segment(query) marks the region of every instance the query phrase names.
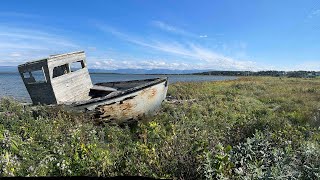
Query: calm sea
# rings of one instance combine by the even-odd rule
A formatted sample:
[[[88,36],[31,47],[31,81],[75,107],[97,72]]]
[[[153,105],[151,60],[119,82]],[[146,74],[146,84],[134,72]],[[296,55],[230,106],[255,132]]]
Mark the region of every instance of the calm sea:
[[[182,82],[208,81],[214,81],[229,80],[236,79],[236,77],[226,76],[213,76],[191,75],[146,75],[126,74],[91,74],[91,78],[93,83],[104,82],[120,81],[133,80],[144,79],[158,77],[168,77],[169,83]],[[31,102],[29,95],[23,83],[19,74],[17,73],[0,73],[0,97],[11,97],[19,101],[24,102]]]

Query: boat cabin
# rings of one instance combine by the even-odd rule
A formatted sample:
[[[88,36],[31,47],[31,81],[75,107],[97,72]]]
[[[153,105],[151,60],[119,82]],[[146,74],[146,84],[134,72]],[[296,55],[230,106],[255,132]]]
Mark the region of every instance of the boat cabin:
[[[52,55],[46,58],[19,65],[18,69],[27,90],[32,100],[33,104],[63,104],[73,110],[81,112],[90,112],[89,115],[103,122],[120,123],[135,120],[147,115],[151,115],[159,109],[166,96],[168,86],[168,82],[167,78],[158,78],[137,80],[110,82],[103,82],[93,85],[87,68],[86,59],[84,51],[79,51],[57,55]]]
[[[88,70],[84,51],[79,51],[70,53],[56,55],[52,55],[44,59],[39,60],[25,63],[18,66],[19,72],[29,94],[34,104],[60,104],[68,102],[82,101],[87,100],[92,98],[89,94],[90,90],[93,86]]]

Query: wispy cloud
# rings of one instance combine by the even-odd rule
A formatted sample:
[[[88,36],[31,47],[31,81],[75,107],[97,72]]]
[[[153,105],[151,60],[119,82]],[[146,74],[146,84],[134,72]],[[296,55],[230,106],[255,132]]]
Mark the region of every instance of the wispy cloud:
[[[20,63],[31,58],[39,58],[43,56],[68,50],[77,49],[79,46],[67,38],[57,34],[39,30],[25,28],[0,25],[0,49],[1,65],[13,64],[13,62]]]
[[[247,64],[242,66],[246,67],[242,69],[241,68],[237,69],[235,69],[229,66],[224,66],[226,67],[220,68],[223,66],[212,66],[213,64],[203,63],[199,63],[177,62],[168,62],[164,60],[156,60],[136,59],[135,61],[129,60],[117,60],[113,59],[103,60],[95,60],[91,58],[90,65],[91,68],[102,69],[107,69],[112,70],[128,68],[129,69],[160,69],[181,70],[264,70],[262,69],[250,69],[246,68]]]
[[[156,27],[161,29],[162,30],[173,33],[187,36],[191,36],[195,37],[198,35],[185,31],[184,29],[173,26],[165,23],[161,21],[152,21],[152,24]]]
[[[309,13],[308,18],[312,19],[311,18],[319,17],[320,15],[320,9],[316,9],[318,10],[314,10]]]
[[[244,61],[236,60],[230,57],[228,57],[197,44],[190,42],[184,43],[173,41],[164,41],[152,39],[148,39],[125,34],[119,31],[114,28],[108,27],[110,26],[99,25],[98,28],[103,31],[107,33],[111,33],[115,36],[128,42],[151,49],[164,52],[169,53],[173,55],[191,59],[197,63],[201,63],[204,65],[201,67],[206,67],[206,69],[228,69],[247,70],[251,69],[256,68],[255,62],[249,61]]]
[[[49,45],[49,44],[54,45],[58,45],[70,47],[75,47],[79,46],[77,45],[64,37],[55,34],[32,29],[19,28],[15,27],[5,27],[0,25],[0,37],[3,39],[2,42],[19,41],[23,42],[34,41],[41,42],[42,46],[45,43]]]
[[[152,21],[152,25],[164,31],[165,31],[176,34],[189,37],[198,38],[206,38],[209,36],[205,35],[198,35],[198,34],[187,31],[185,29],[177,27],[177,26],[170,25],[164,22],[160,21]]]

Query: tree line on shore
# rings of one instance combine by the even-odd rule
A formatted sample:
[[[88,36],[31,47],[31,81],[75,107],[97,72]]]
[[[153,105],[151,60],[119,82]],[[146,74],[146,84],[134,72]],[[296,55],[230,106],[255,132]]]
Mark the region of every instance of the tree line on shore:
[[[256,71],[258,72],[250,71],[211,71],[199,73],[193,73],[196,75],[214,75],[233,76],[262,76],[285,77],[291,77],[310,78],[319,77],[320,75],[320,71],[275,71],[269,70],[271,71]]]

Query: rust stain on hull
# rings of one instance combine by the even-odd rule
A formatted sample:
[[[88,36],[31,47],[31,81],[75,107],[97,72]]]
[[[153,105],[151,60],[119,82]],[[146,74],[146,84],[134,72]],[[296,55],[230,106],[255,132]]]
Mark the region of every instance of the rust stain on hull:
[[[101,120],[108,122],[112,121],[117,120],[117,122],[123,122],[128,120],[137,119],[142,116],[154,113],[160,106],[166,95],[167,89],[164,82],[157,85],[138,91],[134,95],[120,99],[115,103],[107,105],[98,106],[96,109],[96,117]]]

